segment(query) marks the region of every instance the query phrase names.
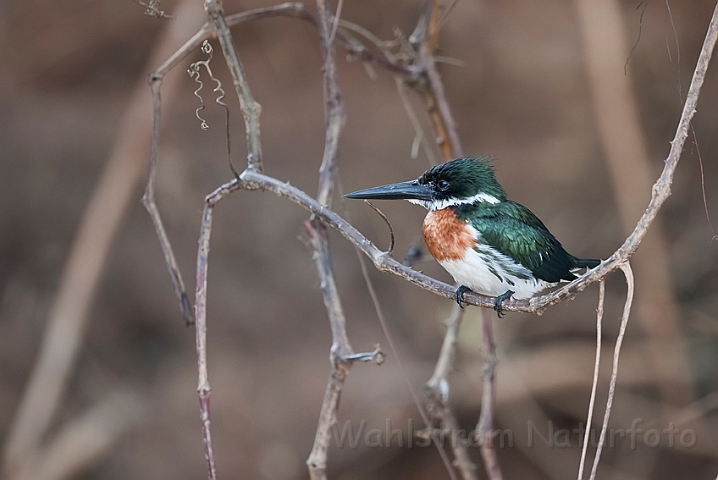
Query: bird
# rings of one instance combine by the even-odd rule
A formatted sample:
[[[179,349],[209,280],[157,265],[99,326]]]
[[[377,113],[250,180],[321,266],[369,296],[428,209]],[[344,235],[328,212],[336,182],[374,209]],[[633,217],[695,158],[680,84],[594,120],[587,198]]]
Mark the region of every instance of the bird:
[[[346,194],[345,198],[356,199],[407,200],[428,209],[422,228],[424,241],[430,253],[458,284],[455,294],[456,302],[463,307],[465,293],[470,290],[482,294],[495,297],[494,308],[500,319],[503,315],[503,302],[509,298],[528,299],[536,294],[561,282],[574,280],[579,270],[594,268],[600,264],[600,259],[580,258],[570,255],[539,218],[526,207],[508,199],[504,190],[496,179],[492,156],[483,155],[475,157],[462,157],[431,167],[417,179],[365,189]]]

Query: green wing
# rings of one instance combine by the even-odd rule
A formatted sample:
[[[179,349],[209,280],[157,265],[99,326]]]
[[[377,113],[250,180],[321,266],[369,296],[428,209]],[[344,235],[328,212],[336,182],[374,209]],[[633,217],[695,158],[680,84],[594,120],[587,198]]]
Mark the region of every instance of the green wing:
[[[511,201],[507,201],[497,204],[482,203],[460,208],[457,212],[458,217],[468,221],[481,235],[480,243],[487,244],[530,270],[535,277],[554,284],[561,280],[572,280],[576,278],[570,271],[573,265],[573,257],[567,253],[560,243],[534,214],[524,206]]]

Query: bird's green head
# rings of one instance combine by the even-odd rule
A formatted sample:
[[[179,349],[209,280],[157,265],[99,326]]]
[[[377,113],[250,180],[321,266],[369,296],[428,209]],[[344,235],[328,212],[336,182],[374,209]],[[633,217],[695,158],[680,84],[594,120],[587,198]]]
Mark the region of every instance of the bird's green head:
[[[506,194],[496,179],[490,156],[460,158],[432,167],[415,180],[357,191],[345,196],[348,198],[383,199],[405,199],[413,203],[419,204],[430,210],[438,210],[452,206],[481,202],[498,203],[506,200]]]

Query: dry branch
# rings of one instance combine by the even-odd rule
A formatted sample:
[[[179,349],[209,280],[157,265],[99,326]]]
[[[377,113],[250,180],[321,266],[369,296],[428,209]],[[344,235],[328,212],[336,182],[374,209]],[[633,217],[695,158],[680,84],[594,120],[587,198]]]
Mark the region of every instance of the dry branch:
[[[449,404],[449,394],[448,375],[452,372],[459,330],[465,310],[458,305],[454,303],[451,314],[445,323],[447,328],[433,375],[426,384],[427,412],[434,418],[438,419],[442,425],[442,429],[453,435],[451,444],[458,469],[465,480],[477,479],[476,466],[471,459],[468,453],[468,439],[461,437],[457,434],[460,430],[458,421]]]
[[[544,296],[532,298],[528,301],[519,301],[507,302],[512,308],[527,303],[529,308],[523,311],[542,313],[545,309],[582,290],[587,286],[600,280],[619,267],[635,253],[663,204],[670,195],[673,176],[685,144],[689,127],[695,113],[699,96],[718,36],[718,5],[713,14],[694,72],[674,138],[671,142],[671,148],[662,173],[653,186],[651,200],[630,236],[626,239],[621,247],[609,258],[596,268],[565,286]]]
[[[215,480],[217,476],[211,430],[210,401],[211,390],[208,379],[207,358],[207,321],[206,316],[208,260],[213,210],[216,205],[223,197],[224,193],[220,191],[217,195],[211,194],[206,198],[200,233],[197,261],[195,306],[196,326],[196,345],[198,360],[198,391],[200,406],[200,415],[209,479]],[[253,99],[239,58],[235,50],[230,32],[225,21],[221,0],[205,0],[205,9],[214,26],[238,96],[245,123],[248,149],[248,170],[262,172],[259,120],[260,106]]]
[[[308,220],[305,224],[305,235],[314,250],[314,258],[321,282],[321,287],[332,330],[332,345],[330,351],[331,370],[321,409],[313,447],[307,462],[311,478],[315,480],[326,479],[326,471],[328,450],[331,438],[331,427],[337,423],[337,412],[341,393],[343,389],[344,383],[352,363],[348,358],[354,354],[346,332],[346,321],[338,294],[329,252],[326,227],[320,224],[315,225]]]
[[[490,316],[485,309],[481,309],[480,314],[482,318],[483,368],[483,387],[480,417],[476,429],[476,436],[481,448],[481,452],[487,474],[491,480],[502,480],[502,473],[498,461],[493,440],[493,433],[494,413],[496,397],[495,381],[497,360]]]
[[[221,193],[215,197],[211,195],[206,199],[202,220],[199,241],[196,276],[195,315],[196,346],[198,362],[198,385],[197,389],[200,405],[200,416],[205,456],[208,466],[208,474],[209,480],[216,480],[217,476],[211,430],[210,400],[211,390],[208,378],[207,355],[207,325],[206,314],[208,259],[213,210],[215,205],[222,197]]]
[[[329,247],[326,225],[319,220],[313,221],[305,221],[305,234],[314,252],[313,256],[320,280],[325,305],[329,318],[332,334],[332,343],[330,351],[330,359],[331,369],[321,409],[313,446],[307,462],[311,480],[326,480],[326,471],[331,432],[331,427],[336,424],[340,397],[352,362],[346,358],[354,353],[350,344],[346,330],[346,321],[336,285]],[[319,182],[317,198],[322,205],[329,205],[333,191],[339,139],[344,121],[342,99],[338,82],[335,49],[330,36],[332,21],[331,9],[328,0],[317,0],[319,15],[318,29],[323,60],[323,77],[326,127],[325,146],[323,158],[319,171]]]
[[[441,9],[439,3],[432,0],[426,0],[422,14],[415,30],[409,38],[411,44],[415,51],[415,61],[422,69],[425,74],[426,87],[423,89],[421,84],[413,84],[422,97],[436,134],[436,142],[446,161],[464,155],[458,135],[457,126],[454,120],[446,98],[442,81],[435,64],[434,52],[438,44],[438,30],[439,16]]]

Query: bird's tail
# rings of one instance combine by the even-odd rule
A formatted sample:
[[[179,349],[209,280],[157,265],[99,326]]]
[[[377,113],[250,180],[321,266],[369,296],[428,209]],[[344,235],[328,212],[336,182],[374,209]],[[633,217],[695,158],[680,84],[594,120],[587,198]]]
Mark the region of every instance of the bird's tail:
[[[599,259],[592,259],[571,257],[572,268],[595,268],[600,264],[601,260]]]

